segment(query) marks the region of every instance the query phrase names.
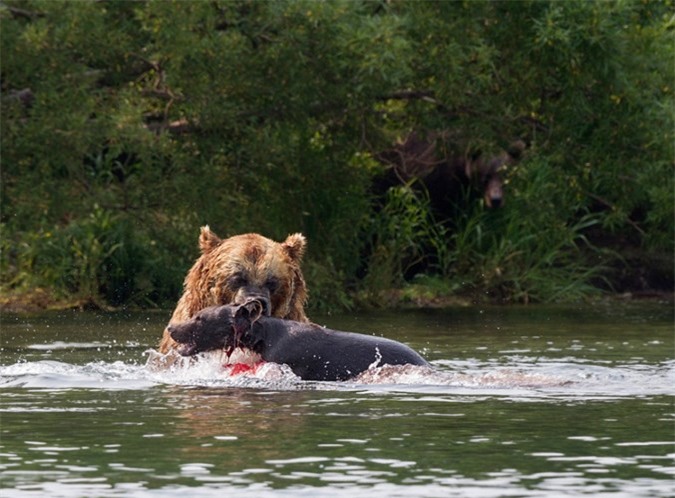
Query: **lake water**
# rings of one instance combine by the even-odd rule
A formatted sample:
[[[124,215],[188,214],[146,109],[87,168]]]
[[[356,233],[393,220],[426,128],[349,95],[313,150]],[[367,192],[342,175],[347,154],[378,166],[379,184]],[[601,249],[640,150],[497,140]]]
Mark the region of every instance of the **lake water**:
[[[220,497],[224,496],[263,497],[529,497],[558,496],[667,497],[675,495],[675,353],[672,303],[625,303],[577,307],[496,307],[368,313],[339,316],[312,316],[316,322],[344,330],[383,335],[409,344],[432,362],[433,369],[378,370],[356,382],[330,383],[302,382],[281,367],[252,375],[227,376],[215,361],[158,372],[146,367],[147,351],[156,345],[170,312],[144,312],[103,314],[67,312],[28,316],[3,315],[0,339],[0,496],[5,497]]]

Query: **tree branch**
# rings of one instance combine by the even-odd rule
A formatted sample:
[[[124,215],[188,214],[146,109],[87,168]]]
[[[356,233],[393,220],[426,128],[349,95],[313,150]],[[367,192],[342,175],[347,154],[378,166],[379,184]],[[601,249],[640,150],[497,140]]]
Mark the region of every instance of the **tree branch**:
[[[15,18],[22,18],[30,20],[41,17],[45,17],[45,14],[41,12],[31,11],[1,4],[0,3],[0,7],[3,7],[9,11],[11,15]]]

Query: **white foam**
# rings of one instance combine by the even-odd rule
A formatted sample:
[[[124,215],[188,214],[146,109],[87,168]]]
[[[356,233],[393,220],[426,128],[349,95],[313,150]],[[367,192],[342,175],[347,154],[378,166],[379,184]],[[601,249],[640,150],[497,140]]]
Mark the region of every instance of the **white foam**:
[[[348,382],[310,382],[300,380],[287,365],[265,363],[254,369],[233,375],[224,365],[222,353],[203,354],[195,358],[186,358],[176,354],[162,355],[153,350],[148,350],[146,364],[103,361],[92,362],[81,365],[49,360],[25,361],[0,367],[0,388],[20,387],[54,389],[81,388],[108,389],[145,389],[164,384],[196,386],[297,390],[312,389],[333,390],[390,389],[425,393],[507,395],[541,397],[568,397],[592,399],[619,398],[654,395],[675,395],[675,360],[658,365],[634,364],[608,366],[539,358],[535,364],[524,359],[505,366],[490,362],[440,360],[428,367],[408,365],[396,366],[386,365],[374,366]]]
[[[146,389],[156,384],[148,379],[144,367],[140,365],[124,363],[120,361],[112,362],[93,362],[82,365],[75,365],[57,361],[44,360],[32,362],[21,362],[6,366],[0,366],[0,387],[17,387],[55,389],[76,388],[119,389]]]

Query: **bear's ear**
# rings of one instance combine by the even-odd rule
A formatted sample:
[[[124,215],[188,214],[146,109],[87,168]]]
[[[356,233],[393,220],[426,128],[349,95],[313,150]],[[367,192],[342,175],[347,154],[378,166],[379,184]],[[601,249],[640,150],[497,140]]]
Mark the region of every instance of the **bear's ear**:
[[[292,261],[299,262],[304,254],[306,246],[306,240],[304,236],[300,233],[294,233],[296,234],[289,235],[286,240],[282,243],[282,246]]]
[[[210,252],[223,241],[214,233],[210,229],[208,225],[206,225],[200,228],[199,245],[200,249],[203,254],[206,254]]]

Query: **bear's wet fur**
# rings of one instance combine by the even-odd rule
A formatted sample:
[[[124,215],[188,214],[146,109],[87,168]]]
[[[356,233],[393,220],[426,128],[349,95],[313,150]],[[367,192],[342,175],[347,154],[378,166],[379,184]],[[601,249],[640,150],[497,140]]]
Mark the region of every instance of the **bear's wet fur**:
[[[255,298],[262,304],[262,314],[304,322],[309,321],[303,309],[308,295],[300,265],[306,246],[306,238],[300,233],[289,235],[281,244],[255,233],[239,235],[224,239],[220,238],[205,225],[201,230],[199,238],[200,256],[189,271],[184,282],[184,291],[168,324],[175,324],[188,320],[203,308],[226,304],[241,304]],[[159,353],[166,353],[177,346],[166,328],[159,346]]]

